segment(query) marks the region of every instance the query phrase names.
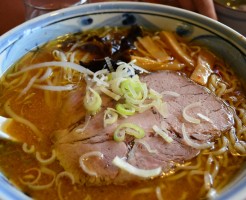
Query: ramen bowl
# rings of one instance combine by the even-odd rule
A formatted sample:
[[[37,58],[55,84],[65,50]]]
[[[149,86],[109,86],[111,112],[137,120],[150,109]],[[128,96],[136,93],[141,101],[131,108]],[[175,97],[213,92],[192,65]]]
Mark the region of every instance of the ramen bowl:
[[[205,46],[217,55],[225,60],[228,65],[233,67],[233,69],[244,86],[246,78],[246,39],[240,34],[234,30],[220,23],[201,15],[181,9],[167,6],[147,3],[116,2],[114,3],[98,3],[68,8],[49,13],[26,22],[3,35],[0,39],[0,64],[1,76],[12,65],[28,52],[37,50],[42,45],[62,35],[79,32],[102,27],[113,26],[127,27],[133,25],[138,25],[153,30],[165,30],[174,32],[181,38],[189,42]],[[245,199],[246,189],[246,169],[244,164],[233,179],[216,195],[210,197],[219,200],[226,199]],[[29,197],[16,188],[14,184],[9,180],[2,173],[0,177],[0,199],[31,199]]]

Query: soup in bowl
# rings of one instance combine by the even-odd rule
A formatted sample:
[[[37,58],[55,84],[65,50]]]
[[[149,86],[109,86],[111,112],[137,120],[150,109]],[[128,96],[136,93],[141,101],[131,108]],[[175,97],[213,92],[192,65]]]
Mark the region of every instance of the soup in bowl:
[[[101,3],[81,6],[60,10],[31,20],[3,35],[0,40],[1,86],[1,128],[0,151],[1,185],[0,194],[3,199],[128,199],[207,199],[243,198],[245,178],[245,111],[246,107],[245,90],[245,51],[246,43],[245,38],[233,30],[206,17],[176,8],[146,3],[122,3]]]

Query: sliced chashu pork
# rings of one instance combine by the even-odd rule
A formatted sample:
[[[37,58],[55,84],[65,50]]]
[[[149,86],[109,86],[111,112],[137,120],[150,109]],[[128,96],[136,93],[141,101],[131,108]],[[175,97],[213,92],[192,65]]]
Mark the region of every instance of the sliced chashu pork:
[[[93,117],[84,131],[80,133],[76,127],[72,131],[64,130],[55,134],[55,143],[54,147],[56,151],[57,157],[64,169],[74,175],[77,182],[84,184],[100,185],[105,184],[120,184],[132,181],[136,181],[139,177],[123,171],[112,164],[112,160],[116,156],[123,158],[130,164],[141,169],[153,169],[161,166],[163,171],[166,172],[173,168],[176,163],[182,163],[195,157],[200,151],[188,146],[183,139],[181,128],[183,122],[186,128],[187,133],[194,142],[201,143],[205,143],[213,140],[217,137],[224,131],[228,130],[233,124],[233,118],[225,103],[220,99],[216,97],[203,87],[194,83],[183,75],[175,72],[163,71],[141,76],[141,81],[147,83],[148,87],[153,89],[160,93],[164,93],[163,98],[168,105],[169,115],[165,120],[155,109],[150,109],[142,113],[138,113],[127,118],[120,118],[116,123],[105,128],[103,126],[103,112],[107,105],[113,106],[115,102],[109,100],[105,101],[102,111]],[[146,133],[145,137],[137,141],[131,137],[127,137],[125,142],[117,142],[113,140],[113,133],[117,126],[124,122],[128,122],[136,124],[144,129]],[[80,167],[79,158],[86,153],[96,151],[101,152],[104,156],[103,158],[95,157],[90,157],[84,164],[91,170],[96,172],[97,176],[92,176],[88,174]],[[197,112],[206,117],[205,119],[200,119],[201,124],[194,124],[186,121],[183,117],[182,112],[185,107],[196,102],[200,102],[200,106],[193,107],[186,112],[191,116],[198,119]],[[155,134],[152,128],[154,124],[160,127],[165,127],[168,131],[169,136],[173,138],[173,142],[168,143],[161,137]],[[146,146],[141,143],[147,143],[152,152],[148,152]],[[177,96],[167,95],[171,92],[179,95]]]

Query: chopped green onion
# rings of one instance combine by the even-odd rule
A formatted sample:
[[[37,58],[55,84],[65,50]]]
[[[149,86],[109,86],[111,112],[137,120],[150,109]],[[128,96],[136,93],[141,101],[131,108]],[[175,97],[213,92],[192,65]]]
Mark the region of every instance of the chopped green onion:
[[[107,76],[107,80],[110,81],[114,78],[112,78],[112,73],[109,73]]]
[[[156,125],[155,125],[152,127],[155,132],[162,137],[165,141],[169,143],[173,142],[172,136],[171,138],[167,133],[167,131],[165,128],[165,131],[160,128]]]
[[[119,95],[123,95],[122,90],[121,92],[120,84],[126,79],[121,77],[119,78],[115,78],[111,80],[110,81],[110,87],[113,92]],[[112,76],[112,73],[111,74]]]
[[[126,80],[122,81],[121,86],[120,84],[121,91],[123,94],[127,94],[130,98],[137,100],[145,100],[147,96],[147,88],[146,84],[142,83],[137,75],[135,75],[135,76],[131,78],[127,78]]]
[[[110,110],[116,113],[117,113],[122,117],[127,118],[127,116],[125,115],[120,114],[116,109],[108,107],[107,110]]]
[[[152,89],[149,89],[149,98],[157,100],[155,99],[161,99],[162,98],[162,94],[161,94],[156,91]]]
[[[84,100],[84,105],[87,111],[94,115],[95,113],[96,115],[96,112],[100,110],[102,102],[102,100],[100,96],[96,91],[89,87],[87,91],[86,90],[86,94]]]
[[[136,111],[140,113],[142,113],[151,108],[152,106],[153,108],[153,102],[146,104],[139,103],[141,104],[136,105],[132,104],[129,104],[134,108],[135,108]]]
[[[130,116],[134,114],[136,110],[134,110],[136,109],[128,104],[117,104],[116,107],[116,109],[118,112],[119,113],[122,115],[125,115]]]
[[[95,84],[98,86],[104,85],[102,86],[108,87],[109,85],[108,81],[107,83],[107,77],[108,79],[107,74],[109,73],[107,69],[104,69],[100,70],[94,73],[93,78],[92,80],[97,83]]]
[[[128,93],[129,95],[130,96],[134,98],[135,99],[140,99],[142,98],[141,89],[141,82],[138,80],[133,80],[133,78],[128,78],[128,79],[122,82],[120,86],[121,90],[123,94]]]
[[[136,138],[140,139],[144,137],[145,135],[144,129],[143,129],[140,127],[134,124],[130,123],[123,123],[121,124],[120,124],[117,128],[114,133],[114,140],[118,142],[120,142],[124,141],[125,137],[125,134],[131,135],[135,137]]]

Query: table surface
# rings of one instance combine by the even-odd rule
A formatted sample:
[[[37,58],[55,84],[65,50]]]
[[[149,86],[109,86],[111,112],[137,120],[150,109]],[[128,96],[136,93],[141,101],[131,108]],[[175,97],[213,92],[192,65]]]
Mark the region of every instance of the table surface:
[[[0,25],[0,35],[1,35],[11,29],[24,22],[25,20],[25,8],[22,0],[0,0],[0,20],[1,18]]]

